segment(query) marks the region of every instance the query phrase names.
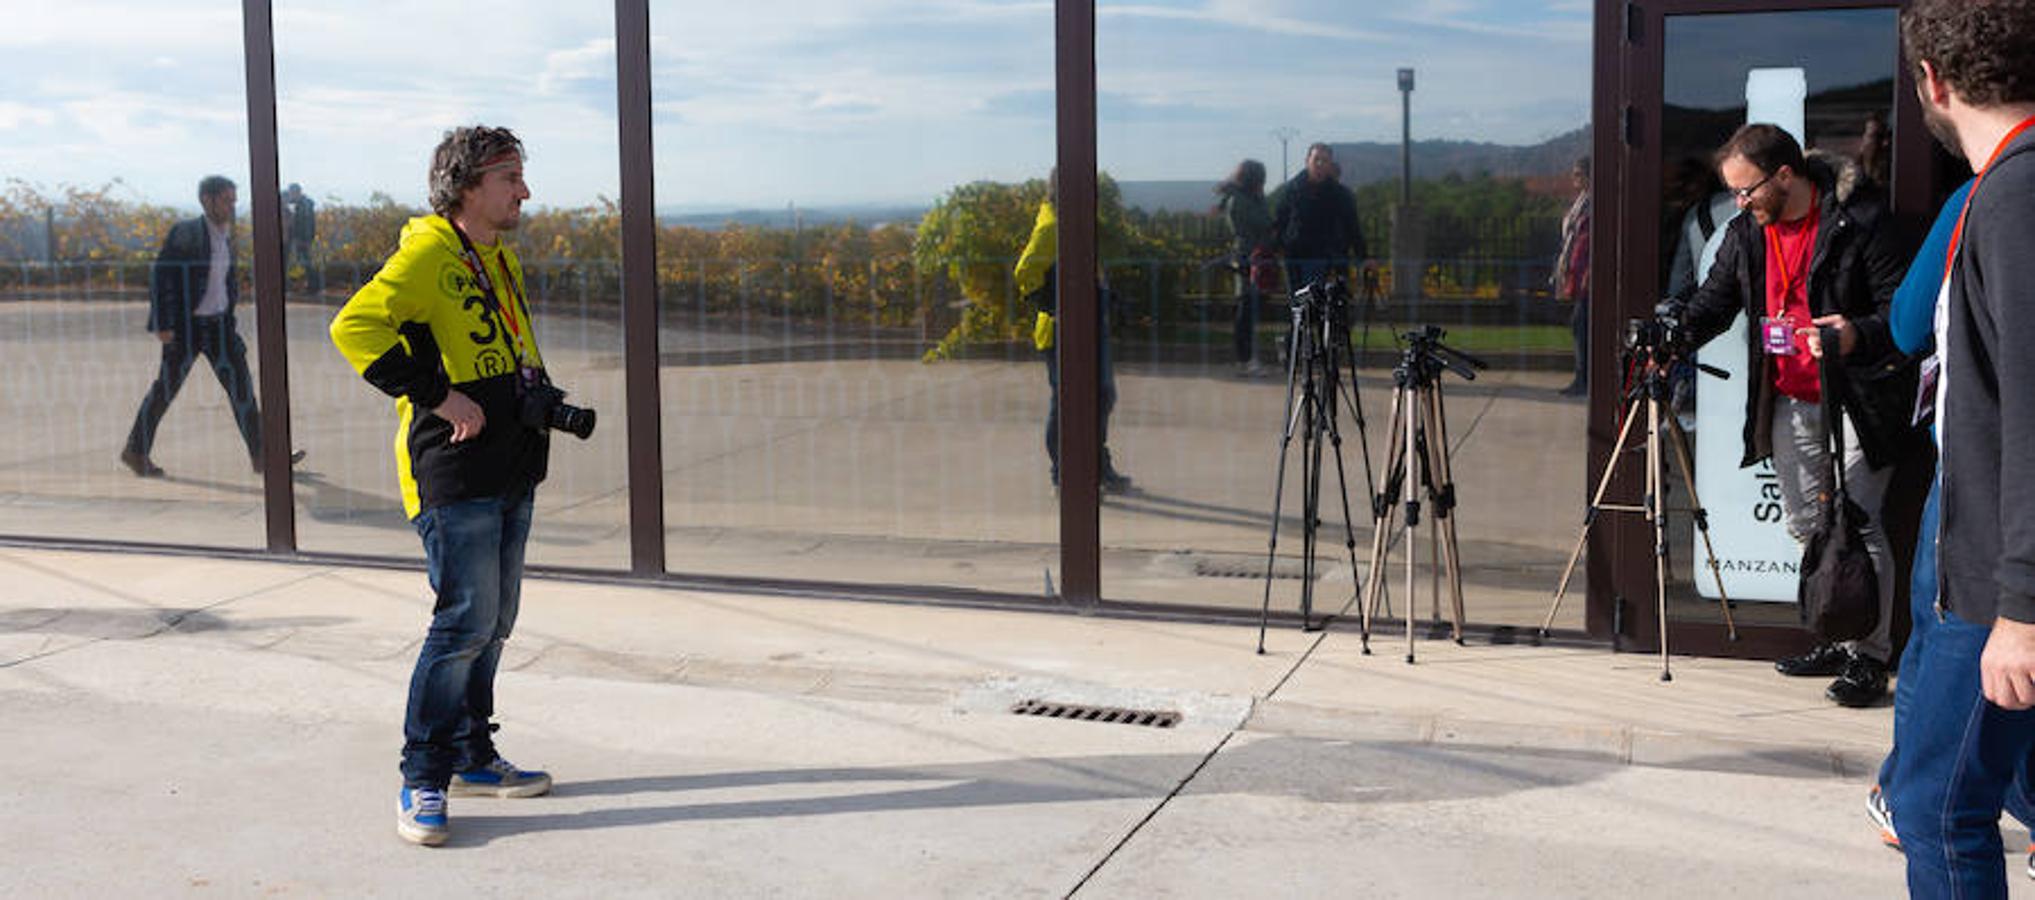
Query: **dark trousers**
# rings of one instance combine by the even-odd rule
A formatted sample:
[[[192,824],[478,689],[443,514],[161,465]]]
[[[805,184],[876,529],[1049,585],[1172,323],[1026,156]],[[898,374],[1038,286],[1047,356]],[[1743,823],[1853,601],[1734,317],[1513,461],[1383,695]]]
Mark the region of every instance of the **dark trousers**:
[[[1051,398],[1045,428],[1045,444],[1051,463],[1053,476],[1057,484],[1060,457],[1059,436],[1059,418],[1060,414],[1059,391],[1060,380],[1059,347],[1058,343],[1042,352],[1047,371]],[[1117,398],[1117,391],[1113,375],[1112,354],[1106,328],[1100,340],[1099,381],[1100,385],[1099,406],[1099,442],[1103,448],[1103,472],[1108,472],[1110,467],[1107,445],[1109,419]]]
[[[414,668],[409,687],[400,770],[407,787],[445,787],[453,774],[483,768],[498,757],[492,739],[495,682],[503,645],[512,632],[520,607],[520,584],[533,507],[531,491],[522,489],[505,496],[471,499],[425,509],[413,522],[426,552],[429,580],[436,597],[431,623]]]
[[[1574,354],[1574,365],[1573,384],[1580,387],[1588,384],[1588,368],[1587,345],[1590,310],[1590,302],[1587,295],[1582,295],[1574,301],[1570,325],[1571,325]]]
[[[126,448],[146,457],[150,452],[160,423],[199,355],[204,356],[225,391],[251,460],[261,455],[260,422],[253,381],[246,359],[246,345],[230,324],[232,320],[225,316],[193,317],[183,333],[162,344],[159,373],[143,399],[126,442]]]
[[[1244,276],[1243,284],[1238,288],[1236,309],[1233,322],[1233,347],[1237,363],[1249,363],[1254,356],[1255,329],[1260,316],[1261,297],[1257,287],[1248,282],[1248,277]]]

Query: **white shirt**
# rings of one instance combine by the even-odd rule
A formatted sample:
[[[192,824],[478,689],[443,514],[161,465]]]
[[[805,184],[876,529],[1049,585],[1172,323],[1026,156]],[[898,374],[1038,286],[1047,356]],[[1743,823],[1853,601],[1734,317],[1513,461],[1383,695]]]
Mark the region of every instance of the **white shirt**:
[[[228,226],[218,224],[207,218],[205,223],[209,237],[210,255],[208,275],[203,297],[192,313],[197,316],[214,316],[224,314],[227,309],[227,279],[231,263],[232,252]]]

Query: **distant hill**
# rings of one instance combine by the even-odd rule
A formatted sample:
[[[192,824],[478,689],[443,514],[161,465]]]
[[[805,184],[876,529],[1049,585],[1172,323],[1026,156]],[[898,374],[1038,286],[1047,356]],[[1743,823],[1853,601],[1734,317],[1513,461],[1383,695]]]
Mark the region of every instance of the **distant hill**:
[[[929,208],[923,205],[852,204],[838,207],[747,209],[704,211],[673,209],[660,211],[658,218],[661,224],[687,227],[716,232],[731,225],[761,228],[788,229],[797,223],[809,228],[851,221],[864,225],[900,224],[915,225]]]
[[[1590,152],[1589,130],[1585,126],[1536,145],[1520,146],[1464,141],[1416,141],[1413,146],[1412,165],[1414,179],[1434,179],[1453,173],[1469,176],[1484,172],[1503,177],[1565,176],[1577,158]],[[1126,205],[1152,211],[1202,212],[1215,203],[1210,187],[1226,173],[1213,173],[1206,181],[1118,181]],[[1331,143],[1343,168],[1343,182],[1354,187],[1380,181],[1396,181],[1400,174],[1400,146],[1396,143]],[[1277,160],[1267,160],[1272,179],[1278,178]]]

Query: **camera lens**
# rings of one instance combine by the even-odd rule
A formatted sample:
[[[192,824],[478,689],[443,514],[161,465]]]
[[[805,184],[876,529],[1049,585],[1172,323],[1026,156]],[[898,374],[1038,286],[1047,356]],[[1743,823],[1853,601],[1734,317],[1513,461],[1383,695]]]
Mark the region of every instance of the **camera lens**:
[[[561,402],[552,408],[547,425],[553,430],[562,431],[572,434],[582,440],[588,439],[595,428],[596,420],[595,410],[576,407]]]

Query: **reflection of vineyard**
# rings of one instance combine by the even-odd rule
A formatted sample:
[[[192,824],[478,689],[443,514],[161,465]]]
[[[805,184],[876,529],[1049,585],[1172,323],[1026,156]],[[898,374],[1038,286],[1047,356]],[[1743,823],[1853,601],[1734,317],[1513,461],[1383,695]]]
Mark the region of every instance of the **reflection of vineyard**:
[[[918,222],[783,229],[660,227],[658,241],[666,524],[674,572],[958,586],[1037,594],[1057,564],[1057,505],[1047,480],[1039,427],[1046,403],[1043,373],[1022,329],[1030,314],[1009,276],[1044,186],[1038,183],[957,187]],[[259,484],[244,461],[220,389],[203,368],[194,371],[164,424],[154,455],[170,478],[135,480],[112,459],[156,364],[156,343],[142,332],[149,259],[175,211],[122,199],[114,188],[44,197],[17,183],[0,196],[0,259],[30,260],[0,264],[0,340],[11,362],[0,396],[16,426],[0,442],[0,533],[254,547],[265,541]],[[1228,253],[1228,235],[1208,216],[1126,211],[1105,178],[1100,227],[1106,277],[1117,295],[1120,394],[1110,445],[1142,490],[1103,509],[1106,581],[1113,596],[1182,603],[1255,604],[1255,586],[1195,572],[1231,568],[1263,553],[1283,385],[1228,379],[1231,276],[1205,264]],[[1526,193],[1517,181],[1456,179],[1422,187],[1436,256],[1423,273],[1424,300],[1381,311],[1380,320],[1446,323],[1508,370],[1461,389],[1457,416],[1477,422],[1462,450],[1463,541],[1486,621],[1534,622],[1560,562],[1580,488],[1581,406],[1554,403],[1539,367],[1566,364],[1565,341],[1538,333],[1567,313],[1542,297],[1549,228],[1564,199]],[[390,405],[343,365],[323,333],[332,311],[381,264],[410,209],[380,197],[365,205],[322,204],[315,248],[325,292],[312,296],[303,270],[289,272],[290,393],[294,444],[311,455],[295,479],[299,544],[307,549],[415,558],[416,542],[395,504]],[[533,211],[516,236],[548,361],[576,403],[601,410],[602,428],[591,442],[557,441],[530,554],[536,564],[626,567],[628,506],[615,208]],[[1384,346],[1368,356],[1367,403],[1383,401]],[[253,346],[254,310],[246,303],[239,324]],[[243,258],[250,240],[245,217],[237,224]],[[1388,241],[1372,209],[1374,245]]]

